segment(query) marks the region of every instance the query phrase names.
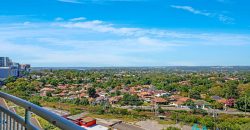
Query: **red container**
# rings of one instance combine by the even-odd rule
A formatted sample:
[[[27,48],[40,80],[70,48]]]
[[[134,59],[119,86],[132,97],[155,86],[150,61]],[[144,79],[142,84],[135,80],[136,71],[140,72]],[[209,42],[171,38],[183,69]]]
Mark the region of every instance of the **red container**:
[[[89,127],[95,125],[96,125],[96,119],[89,117],[84,117],[76,120],[79,121],[79,125],[82,126]]]

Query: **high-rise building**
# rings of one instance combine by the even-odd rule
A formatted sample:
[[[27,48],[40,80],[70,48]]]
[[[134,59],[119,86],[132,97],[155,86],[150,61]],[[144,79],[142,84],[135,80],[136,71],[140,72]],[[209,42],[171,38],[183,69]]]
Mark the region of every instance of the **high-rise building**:
[[[20,67],[21,65],[21,70],[28,71],[30,70],[31,66],[30,64],[21,64]]]
[[[8,57],[0,57],[0,80],[5,79],[11,76],[17,77],[20,76],[21,66],[19,63],[15,63],[11,61]],[[27,68],[31,66],[29,65],[26,66]]]
[[[0,67],[8,67],[12,65],[12,61],[8,58],[10,57],[0,57]]]
[[[15,67],[0,67],[0,79],[4,79],[10,77],[18,77],[19,75],[19,69]]]

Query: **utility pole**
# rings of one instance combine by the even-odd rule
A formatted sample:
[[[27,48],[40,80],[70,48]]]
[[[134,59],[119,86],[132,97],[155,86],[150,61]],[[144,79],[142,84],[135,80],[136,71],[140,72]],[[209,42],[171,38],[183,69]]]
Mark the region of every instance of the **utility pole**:
[[[247,104],[247,95],[245,95],[245,116],[246,118],[246,114]]]
[[[157,116],[159,112],[158,111],[158,104],[156,103],[154,104],[155,112],[155,116]]]

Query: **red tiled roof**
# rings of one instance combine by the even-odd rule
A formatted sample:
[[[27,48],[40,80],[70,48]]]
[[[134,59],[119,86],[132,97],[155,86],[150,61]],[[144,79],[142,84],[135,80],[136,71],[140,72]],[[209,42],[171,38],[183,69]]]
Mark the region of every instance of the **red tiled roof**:
[[[155,98],[154,97],[153,102],[158,103],[163,103],[167,102],[167,100],[163,98]]]
[[[225,99],[219,99],[221,100],[216,100],[220,103],[226,104],[227,102],[227,100]]]

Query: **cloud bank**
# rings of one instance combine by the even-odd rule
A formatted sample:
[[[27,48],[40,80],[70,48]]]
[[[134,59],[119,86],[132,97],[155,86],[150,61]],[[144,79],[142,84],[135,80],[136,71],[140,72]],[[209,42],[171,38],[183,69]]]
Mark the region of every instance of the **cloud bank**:
[[[238,47],[250,45],[250,36],[246,34],[216,33],[181,31],[133,27],[127,27],[99,20],[88,20],[84,17],[78,17],[66,21],[62,18],[53,22],[42,23],[38,22],[13,23],[3,24],[0,25],[0,47],[0,54],[5,56],[16,57],[21,57],[23,58],[13,59],[16,61],[30,63],[34,66],[53,66],[57,65],[64,66],[152,66],[175,65],[205,65],[207,61],[201,61],[197,63],[191,61],[187,62],[190,57],[186,57],[200,52],[193,48],[218,48],[232,46]],[[191,54],[184,54],[185,50]],[[195,53],[192,52],[187,49],[192,49]],[[195,12],[199,14],[200,12]]]

